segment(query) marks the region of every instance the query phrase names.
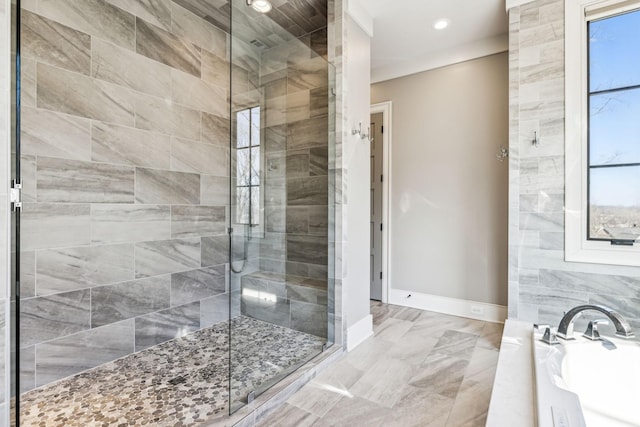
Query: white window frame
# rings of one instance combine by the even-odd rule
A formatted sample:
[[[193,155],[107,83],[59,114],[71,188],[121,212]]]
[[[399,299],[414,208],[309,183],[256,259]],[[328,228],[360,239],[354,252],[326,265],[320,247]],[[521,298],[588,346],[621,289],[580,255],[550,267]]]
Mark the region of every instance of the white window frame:
[[[588,199],[587,168],[588,100],[587,21],[639,8],[640,0],[627,1],[621,0],[565,0],[565,261],[617,265],[640,266],[640,243],[633,246],[616,246],[607,241],[587,240]]]

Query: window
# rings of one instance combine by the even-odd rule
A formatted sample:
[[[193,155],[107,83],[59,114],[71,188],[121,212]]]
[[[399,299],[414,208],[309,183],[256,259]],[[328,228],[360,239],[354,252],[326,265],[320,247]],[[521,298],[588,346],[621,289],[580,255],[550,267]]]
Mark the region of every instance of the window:
[[[627,265],[640,265],[640,1],[622,1],[566,0],[566,170],[565,259],[572,261]]]
[[[251,226],[260,225],[260,107],[254,107],[236,112],[236,207],[236,216],[235,220],[237,224],[245,224]]]

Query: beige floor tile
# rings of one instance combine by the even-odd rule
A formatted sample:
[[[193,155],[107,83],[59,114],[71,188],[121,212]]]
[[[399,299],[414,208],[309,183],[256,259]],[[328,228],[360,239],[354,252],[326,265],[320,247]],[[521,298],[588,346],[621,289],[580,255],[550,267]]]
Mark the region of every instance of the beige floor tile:
[[[360,427],[378,426],[391,427],[480,427],[485,425],[489,402],[499,353],[498,349],[503,325],[372,302],[371,311],[374,318],[374,335],[321,374],[292,397],[285,406],[267,420],[274,426],[306,426],[313,421],[313,426]]]
[[[478,340],[478,346],[491,349],[499,350],[503,331],[504,327],[504,324],[486,322]]]
[[[304,387],[288,400],[288,403],[316,416],[321,417],[325,416],[338,401],[343,397],[353,395],[345,388],[339,388],[331,385],[318,383],[313,381]]]
[[[417,372],[409,381],[410,385],[426,390],[429,393],[436,393],[448,397],[455,397],[458,391],[460,385],[464,377],[464,372],[469,362],[464,359],[449,355],[437,354],[431,354],[419,368]]]
[[[387,319],[377,327],[374,333],[375,337],[393,343],[400,341],[403,337],[414,325],[411,321],[402,320],[392,317]]]
[[[315,416],[292,405],[285,403],[285,404],[264,420],[258,423],[257,426],[262,427],[308,427],[313,425],[319,420]]]
[[[361,397],[385,407],[392,407],[397,401],[403,388],[412,375],[412,366],[403,361],[391,358],[383,358],[368,371],[363,376],[350,390],[356,396]]]
[[[408,385],[403,390],[400,399],[394,406],[391,414],[387,417],[385,425],[389,426],[410,427],[416,426],[425,427],[444,427],[449,416],[450,412],[455,400],[452,398],[445,397],[437,394],[430,394],[425,390]]]
[[[362,398],[356,397],[351,398],[347,397],[343,397],[332,409],[327,415],[315,423],[314,427],[336,426],[337,427],[369,427],[386,426],[385,421],[390,414],[392,410],[381,406]]]

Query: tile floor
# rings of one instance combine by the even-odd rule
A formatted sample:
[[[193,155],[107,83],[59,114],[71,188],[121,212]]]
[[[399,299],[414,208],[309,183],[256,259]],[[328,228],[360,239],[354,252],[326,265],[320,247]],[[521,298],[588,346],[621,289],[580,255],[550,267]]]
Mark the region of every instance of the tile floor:
[[[229,323],[225,322],[161,344],[21,395],[21,426],[66,427],[142,425],[153,426],[193,426],[205,424],[211,416],[228,413],[229,387]],[[241,316],[232,320],[233,334],[231,340],[232,353],[231,390],[232,404],[237,405],[240,399],[244,399],[249,391],[259,389],[278,379],[320,352],[325,339],[247,317]]]
[[[472,427],[485,425],[498,357],[503,325],[490,323],[372,302],[371,308],[374,321],[374,335],[345,357],[310,382],[259,425],[284,427],[289,426],[371,426]]]

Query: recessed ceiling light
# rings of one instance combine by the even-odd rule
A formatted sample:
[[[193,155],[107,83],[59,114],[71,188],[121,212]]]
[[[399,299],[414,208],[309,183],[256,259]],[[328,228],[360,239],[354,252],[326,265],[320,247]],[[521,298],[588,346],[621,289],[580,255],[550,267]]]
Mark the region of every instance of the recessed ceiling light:
[[[447,28],[449,26],[450,22],[448,19],[441,19],[437,21],[436,21],[433,26],[435,29],[440,30]]]
[[[272,10],[272,5],[270,1],[266,0],[247,0],[247,3],[255,10],[261,13],[266,13]]]

